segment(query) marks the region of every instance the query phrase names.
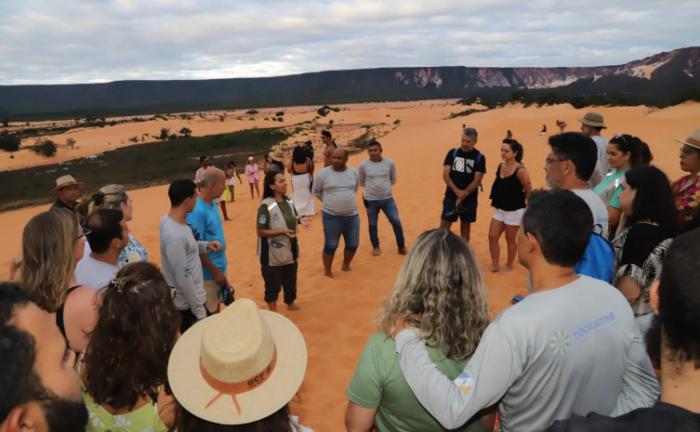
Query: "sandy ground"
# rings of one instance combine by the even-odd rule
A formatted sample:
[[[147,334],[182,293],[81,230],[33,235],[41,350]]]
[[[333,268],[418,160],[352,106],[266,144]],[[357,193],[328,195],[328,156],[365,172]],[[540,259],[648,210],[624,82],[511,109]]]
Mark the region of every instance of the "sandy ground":
[[[399,177],[395,194],[409,245],[422,232],[438,224],[444,186],[441,179],[442,161],[448,149],[459,144],[460,126],[464,123],[477,128],[480,134],[478,148],[486,154],[488,168],[477,221],[472,230],[472,246],[484,270],[489,264],[487,231],[492,210],[487,198],[499,158],[499,143],[509,128],[525,147],[525,164],[530,170],[535,186],[542,186],[544,158],[548,151],[546,137],[537,134],[544,122],[553,133],[555,119],[564,119],[569,125],[569,130],[578,130],[577,120],[584,112],[565,106],[526,109],[514,106],[445,121],[449,112],[459,110],[450,102],[417,102],[400,104],[363,104],[335,114],[337,123],[342,117],[346,122],[382,121],[387,114],[402,121],[400,126],[382,139],[386,155],[396,162]],[[379,257],[373,257],[368,237],[366,215],[361,211],[361,243],[350,274],[341,272],[335,262],[335,279],[323,278],[321,261],[322,229],[320,218],[316,218],[311,229],[300,231],[299,302],[304,311],[285,314],[300,326],[308,343],[309,357],[307,375],[294,409],[301,414],[302,422],[318,431],[337,431],[343,429],[343,417],[346,404],[345,391],[364,343],[376,327],[373,323],[384,299],[392,289],[402,257],[397,254],[391,229],[386,220],[381,217],[379,231],[384,253]],[[601,108],[609,128],[605,135],[609,137],[616,132],[627,132],[640,136],[650,144],[657,164],[673,179],[681,175],[677,160],[679,146],[671,139],[684,137],[699,124],[700,104],[686,104],[661,110],[651,110],[645,107]],[[229,279],[236,285],[238,297],[251,297],[263,306],[263,285],[256,254],[255,216],[258,200],[252,200],[247,190],[237,187],[236,202],[229,205],[229,213],[234,220],[225,224],[229,254]],[[153,261],[159,262],[158,221],[168,208],[165,186],[131,191],[135,206],[135,220],[130,223],[132,231],[148,250]],[[11,256],[19,252],[22,227],[29,217],[46,208],[42,206],[0,213],[0,236],[6,245],[0,252],[0,269],[6,269]],[[513,293],[524,293],[525,271],[519,267],[509,274],[486,274],[489,291],[490,309],[493,314],[508,306]],[[367,155],[359,154],[350,158],[350,166],[357,167]]]

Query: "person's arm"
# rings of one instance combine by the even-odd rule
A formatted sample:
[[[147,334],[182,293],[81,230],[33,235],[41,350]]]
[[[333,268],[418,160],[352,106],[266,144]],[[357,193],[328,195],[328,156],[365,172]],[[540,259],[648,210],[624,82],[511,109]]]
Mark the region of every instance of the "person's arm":
[[[312,191],[313,193],[318,199],[322,201],[323,189],[323,177],[320,175],[323,173],[323,169],[315,178],[313,182]]]
[[[516,361],[514,349],[509,339],[503,332],[498,324],[494,322],[487,327],[475,352],[460,375],[453,382],[440,372],[430,359],[424,343],[416,337],[416,330],[412,328],[402,330],[396,337],[396,349],[399,354],[400,366],[406,381],[421,404],[446,429],[454,429],[464,424],[481,410],[498,402],[517,377],[521,374],[523,366]]]
[[[71,292],[71,306],[69,310],[67,305],[64,311],[66,318],[66,322],[69,320],[76,320],[79,333],[78,337],[74,339],[70,338],[69,342],[70,348],[79,353],[85,351],[89,343],[90,337],[97,323],[99,310],[101,303],[102,296],[98,291],[91,287],[85,286],[81,286]]]
[[[374,427],[374,420],[377,412],[377,408],[366,408],[352,402],[348,402],[345,415],[345,426],[347,432],[371,432]]]
[[[634,329],[635,334],[631,343],[627,351],[626,362],[626,367],[622,379],[622,388],[617,400],[616,406],[611,415],[615,417],[639,408],[644,408],[651,407],[658,399],[660,392],[660,386],[655,374],[641,334],[635,324]]]
[[[394,185],[396,183],[397,179],[397,173],[396,168],[394,163],[392,162],[390,165],[390,179],[391,185]]]
[[[227,276],[218,269],[213,263],[209,257],[208,253],[200,254],[200,258],[203,266],[213,275],[215,280],[219,286],[224,287],[228,285]]]
[[[359,185],[363,187],[365,187],[365,172],[364,165],[365,164],[361,165],[360,166],[358,169]]]
[[[455,184],[450,177],[450,173],[452,168],[451,165],[445,165],[443,171],[443,180],[447,186],[449,188],[456,194],[458,198],[463,198],[467,196],[464,191],[458,188]]]
[[[521,167],[517,172],[517,177],[520,182],[525,193],[526,199],[528,198],[532,190],[532,186],[531,179],[529,173],[525,167]]]
[[[315,166],[313,161],[311,158],[307,158],[307,169],[312,177],[315,169]]]
[[[205,299],[196,291],[192,278],[191,280],[192,269],[187,267],[188,263],[186,253],[184,241],[179,240],[167,242],[165,250],[165,256],[174,272],[174,278],[175,288],[182,293],[189,306],[191,311],[198,319],[204,319],[207,315],[204,307]]]
[[[616,286],[631,304],[637,301],[637,300],[641,294],[641,288],[635,279],[629,276],[621,276],[616,282]]]
[[[483,179],[484,173],[482,172],[475,172],[475,177],[474,179],[467,187],[463,192],[464,192],[465,197],[476,191],[477,189],[480,185]]]

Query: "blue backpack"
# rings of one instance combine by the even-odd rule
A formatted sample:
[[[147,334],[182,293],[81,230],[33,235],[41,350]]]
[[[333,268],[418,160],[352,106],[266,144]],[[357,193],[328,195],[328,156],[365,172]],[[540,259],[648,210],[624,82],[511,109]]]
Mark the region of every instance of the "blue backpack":
[[[615,255],[614,250],[610,242],[597,232],[593,231],[588,244],[582,257],[575,265],[574,270],[577,274],[584,275],[610,283],[612,282],[615,259]]]

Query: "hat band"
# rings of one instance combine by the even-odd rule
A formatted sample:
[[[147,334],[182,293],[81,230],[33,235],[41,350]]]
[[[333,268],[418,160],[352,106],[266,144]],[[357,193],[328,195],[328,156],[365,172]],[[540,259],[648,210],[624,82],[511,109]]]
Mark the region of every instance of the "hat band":
[[[697,146],[700,147],[700,140],[696,139],[692,137],[688,137],[686,141],[693,146]]]
[[[234,406],[238,414],[241,415],[241,409],[236,397],[238,395],[252,390],[262,385],[271,375],[276,365],[276,349],[269,365],[260,373],[242,382],[230,383],[223,382],[211,376],[203,366],[200,358],[200,370],[203,378],[208,385],[218,392],[205,406],[206,410],[223,395],[227,395],[231,397]]]

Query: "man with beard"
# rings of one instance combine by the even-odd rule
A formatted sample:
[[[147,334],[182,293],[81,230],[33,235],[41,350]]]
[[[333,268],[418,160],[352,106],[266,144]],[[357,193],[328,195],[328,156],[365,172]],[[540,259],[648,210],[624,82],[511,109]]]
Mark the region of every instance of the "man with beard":
[[[54,317],[30,302],[21,286],[14,283],[0,283],[0,357],[4,361],[0,373],[0,432],[36,431],[41,432],[83,431],[89,417],[81,396],[80,380],[74,369],[76,354],[68,348],[56,325]]]

